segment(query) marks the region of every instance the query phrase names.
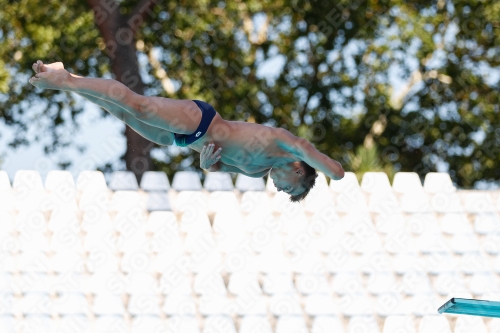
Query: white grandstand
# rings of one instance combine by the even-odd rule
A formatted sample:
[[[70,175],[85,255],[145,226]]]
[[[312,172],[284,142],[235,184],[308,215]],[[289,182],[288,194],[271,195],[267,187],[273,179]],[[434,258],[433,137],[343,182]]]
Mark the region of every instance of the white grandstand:
[[[209,173],[203,185],[195,172],[176,172],[171,185],[163,172],[146,172],[139,187],[132,172],[115,172],[107,185],[102,172],[84,171],[75,180],[68,171],[50,171],[43,183],[38,171],[23,170],[16,172],[12,185],[5,171],[0,171],[0,332],[101,333],[139,332],[224,333],[500,333],[500,319],[437,314],[438,307],[452,297],[500,300],[500,196],[496,191],[457,191],[447,173],[428,173],[423,186],[415,173],[397,173],[391,186],[385,173],[365,173],[360,186],[354,174],[347,172],[343,180],[328,182],[322,173],[317,179],[317,184],[302,203],[290,203],[286,193],[276,191],[272,182],[237,175],[235,187],[229,173]]]

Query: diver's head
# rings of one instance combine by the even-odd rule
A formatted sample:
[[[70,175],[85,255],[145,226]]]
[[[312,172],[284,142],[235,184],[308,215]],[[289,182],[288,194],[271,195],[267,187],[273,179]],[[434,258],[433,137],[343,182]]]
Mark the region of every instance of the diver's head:
[[[317,175],[316,170],[303,161],[298,161],[285,164],[272,168],[270,174],[271,179],[279,192],[282,191],[290,195],[290,202],[298,202],[304,199],[315,184]]]

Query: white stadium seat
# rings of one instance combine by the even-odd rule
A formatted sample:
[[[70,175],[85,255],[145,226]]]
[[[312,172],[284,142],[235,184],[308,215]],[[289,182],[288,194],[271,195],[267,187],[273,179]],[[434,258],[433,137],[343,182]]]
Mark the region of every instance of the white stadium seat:
[[[500,232],[500,219],[496,213],[483,213],[475,215],[474,220],[474,231],[478,234],[482,235],[486,235],[495,232]]]
[[[147,192],[147,194],[146,209],[151,212],[154,211],[170,211],[172,210],[172,206],[168,195],[167,192],[159,191],[149,191],[151,192]]]
[[[161,311],[160,308],[160,303],[161,299],[159,295],[149,294],[143,294],[135,295],[135,294],[130,296],[128,303],[127,309],[130,314],[136,316],[159,316]]]
[[[427,315],[423,316],[421,321],[419,325],[418,333],[432,333],[436,332],[447,333],[452,333],[448,320],[444,316],[433,314],[435,315]]]
[[[346,294],[342,295],[339,301],[340,307],[340,313],[347,317],[355,316],[372,315],[375,313],[371,303],[366,301],[369,299],[369,294],[362,292],[358,293]]]
[[[72,315],[80,315],[84,316],[90,312],[90,307],[87,301],[86,296],[82,293],[72,293],[67,292],[63,293],[59,293],[56,297],[53,298],[52,311],[57,314],[61,316]]]
[[[288,293],[284,294],[276,294],[272,296],[269,301],[269,309],[270,313],[274,315],[279,317],[284,316],[299,316],[303,314],[302,309],[300,303],[300,299],[297,294],[293,293]]]
[[[454,333],[464,333],[468,332],[481,333],[487,333],[486,326],[482,317],[476,316],[459,316],[456,321],[454,331]]]
[[[0,316],[6,316],[15,315],[19,312],[14,309],[14,303],[15,299],[14,298],[14,294],[10,292],[1,292],[0,295],[1,296],[0,301]]]
[[[469,289],[471,293],[475,296],[480,296],[487,293],[500,293],[500,288],[498,283],[497,278],[494,274],[490,273],[474,273],[469,281]]]
[[[238,174],[236,178],[235,186],[240,192],[255,191],[265,191],[266,189],[266,185],[263,178],[256,178],[250,177],[240,174]]]
[[[16,275],[11,275],[6,288],[5,292],[12,292],[17,294],[22,293],[50,293],[52,288],[52,280],[48,273],[44,272],[31,272],[27,273],[23,273]]]
[[[238,295],[234,301],[234,305],[236,309],[236,313],[241,316],[266,316],[268,312],[268,308],[266,299],[263,295],[259,294],[244,294],[242,295]]]
[[[346,213],[353,212],[368,212],[368,207],[364,193],[358,189],[350,190],[340,193],[335,196],[335,207],[338,212]]]
[[[230,277],[229,276],[228,288],[227,288],[230,293],[234,295],[247,294],[255,294],[253,293],[261,294],[262,292],[258,281],[257,274],[243,271],[239,272],[232,273]]]
[[[377,322],[374,316],[352,316],[349,321],[346,333],[381,333]]]
[[[105,179],[104,174],[100,171],[83,171],[79,173],[76,184],[77,189],[82,192],[92,192],[96,193],[102,190],[107,190],[108,188]]]
[[[415,191],[413,192],[407,192],[401,195],[399,199],[399,204],[402,212],[409,213],[424,213],[432,211],[429,195],[422,191]]]
[[[329,293],[328,281],[324,274],[297,274],[295,280],[296,288],[300,293],[304,295],[322,293]]]
[[[94,329],[95,332],[103,332],[124,333],[129,333],[128,326],[123,315],[122,314],[118,315],[109,315],[103,314],[105,315],[100,315],[96,316],[95,320]]]
[[[320,316],[337,315],[339,312],[339,306],[329,294],[324,294],[318,293],[316,294],[312,294],[305,297],[305,301],[304,309],[305,313],[311,316]]]
[[[328,187],[320,188],[313,187],[307,196],[304,201],[304,207],[306,211],[311,213],[315,213],[322,210],[323,208],[328,207],[334,205],[334,197],[331,191]]]
[[[175,315],[170,317],[167,321],[167,328],[166,332],[169,333],[179,332],[188,333],[200,333],[199,324],[196,317],[183,315],[181,316]]]
[[[233,304],[233,300],[230,300],[226,295],[219,295],[213,294],[211,295],[203,295],[199,297],[199,311],[201,315],[206,316],[215,316],[224,315],[231,316],[234,309]]]
[[[111,197],[109,209],[113,212],[129,212],[139,208],[142,212],[146,209],[146,200],[145,195],[136,191],[126,190],[118,190],[113,193]]]
[[[344,327],[340,318],[335,316],[318,316],[314,318],[311,330],[311,333],[345,333]]]
[[[360,264],[358,257],[352,254],[341,247],[336,247],[330,251],[327,258],[325,262],[325,266],[328,272],[335,274],[338,273],[353,273],[358,271]]]
[[[387,316],[387,318],[385,319],[382,333],[389,333],[400,332],[402,331],[406,333],[417,333],[413,319],[409,316]]]
[[[352,172],[345,172],[344,177],[340,180],[335,181],[331,180],[329,186],[333,193],[336,193],[353,192],[362,190],[357,179],[356,175]]]
[[[0,315],[0,326],[5,333],[17,333],[16,330],[16,324],[14,316],[10,315]]]
[[[441,229],[444,234],[450,234],[454,235],[459,234],[472,234],[473,230],[471,224],[468,219],[466,214],[460,213],[445,213],[440,219],[440,223]]]
[[[441,296],[452,295],[457,292],[470,292],[466,284],[464,277],[456,272],[446,272],[444,273],[440,273],[434,280],[433,286],[435,291]]]
[[[359,269],[362,273],[366,274],[381,273],[393,273],[393,258],[388,253],[384,252],[378,252],[374,253],[367,253],[363,255],[359,260],[360,266],[359,264]]]
[[[202,333],[236,333],[236,329],[234,325],[233,320],[228,316],[223,316],[217,315],[219,316],[208,316],[205,322]]]
[[[164,321],[158,316],[150,315],[138,315],[133,318],[131,328],[131,333],[138,333],[149,332],[153,333],[160,332],[166,332],[166,325]]]
[[[6,171],[4,170],[0,170],[0,191],[7,190],[11,190],[12,188],[9,177]]]
[[[399,292],[389,292],[387,293],[382,293],[376,296],[375,306],[374,304],[376,314],[382,317],[394,316],[399,315],[407,315],[411,314],[411,310],[408,304],[403,295]]]
[[[412,314],[416,316],[420,316],[431,315],[436,314],[436,310],[446,301],[444,298],[440,297],[434,293],[422,293],[413,295],[409,302],[411,309]]]
[[[279,316],[276,322],[276,326],[275,333],[309,333],[304,318],[301,316]]]
[[[448,173],[431,172],[426,174],[424,181],[424,190],[429,193],[438,193],[442,192],[447,193],[455,192],[456,190],[455,186],[454,186]]]
[[[25,315],[29,315],[33,314],[38,315],[51,315],[52,311],[53,303],[48,293],[39,293],[27,293],[22,295],[22,298],[16,298],[13,306],[14,312],[20,314]]]
[[[493,318],[490,323],[489,328],[489,333],[496,333],[500,332],[500,318]]]
[[[424,272],[407,272],[402,276],[401,285],[402,291],[407,295],[414,295],[420,293],[428,293],[432,292],[432,289],[428,275]]]
[[[190,274],[183,273],[178,267],[171,266],[163,272],[159,280],[159,290],[161,294],[165,295],[169,295],[173,293],[177,293],[186,295],[190,295],[192,292],[192,279]]]
[[[243,213],[247,214],[256,211],[260,211],[267,206],[267,208],[271,209],[269,201],[268,193],[257,191],[247,191],[241,194],[241,202],[240,207]]]
[[[363,282],[358,272],[353,272],[351,273],[338,273],[332,278],[332,282],[331,287],[334,292],[340,295],[347,294],[351,294],[360,293],[364,292]]]
[[[13,190],[22,190],[23,192],[28,191],[32,189],[44,189],[41,177],[38,171],[34,170],[19,170],[15,172],[14,180],[12,186]]]
[[[294,292],[295,290],[291,275],[287,274],[283,274],[277,273],[279,274],[267,274],[263,279],[263,291],[267,294],[271,295],[278,294]]]
[[[37,314],[31,315],[32,314],[24,316],[17,325],[16,323],[16,328],[21,332],[28,332],[47,333],[51,333],[56,331],[56,327],[55,323],[48,314]]]
[[[145,191],[166,191],[170,190],[170,185],[169,181],[165,172],[157,171],[146,171],[142,176],[140,184],[140,188]]]
[[[110,181],[108,186],[111,190],[116,191],[125,191],[129,190],[134,191],[138,189],[138,185],[137,180],[133,172],[129,171],[114,171],[110,177]]]
[[[203,186],[206,190],[210,192],[215,191],[232,191],[234,188],[233,183],[231,177],[229,173],[221,172],[215,173],[207,173]]]
[[[482,213],[491,213],[495,211],[492,198],[490,194],[486,191],[477,192],[471,191],[465,192],[465,201],[464,206],[465,210],[469,213],[477,214]]]
[[[398,193],[406,193],[419,192],[423,191],[422,182],[421,184],[420,178],[417,173],[411,172],[398,172],[394,175],[393,184],[393,190]]]
[[[479,252],[473,252],[471,253],[466,253],[460,257],[459,265],[456,269],[468,275],[476,273],[491,273],[490,262],[489,257]]]
[[[201,182],[196,172],[192,171],[180,171],[175,173],[172,184],[172,188],[178,191],[200,191],[202,188]]]
[[[214,191],[210,193],[208,203],[210,213],[211,212],[215,212],[215,213],[223,211],[239,210],[239,203],[235,193],[228,191]]]
[[[239,333],[257,333],[255,332],[264,333],[274,333],[268,319],[264,316],[245,316],[241,318]]]
[[[94,302],[92,308],[92,312],[98,315],[119,315],[124,313],[125,309],[121,295],[117,295],[109,293],[99,293],[94,296]]]
[[[196,294],[201,295],[225,295],[227,292],[222,276],[217,272],[211,272],[209,273],[205,273],[197,274],[194,280],[193,289]]]
[[[479,252],[480,248],[479,247],[479,243],[476,235],[472,234],[457,234],[452,237],[450,243],[450,247],[454,253],[459,254],[469,253],[474,252]]]
[[[371,194],[368,204],[368,208],[370,212],[385,214],[392,214],[397,213],[401,211],[398,201],[394,192],[390,191],[384,191],[382,192],[375,192]]]
[[[183,190],[178,193],[175,200],[174,208],[174,212],[179,213],[183,213],[185,214],[194,210],[197,210],[207,212],[209,208],[208,205],[208,200],[202,192],[198,191],[193,191]]]
[[[52,206],[53,204],[53,210],[59,209],[61,208],[75,210],[77,209],[76,196],[76,189],[74,181],[72,174],[68,171],[60,170],[53,170],[48,172],[45,181],[45,188],[49,194],[49,199]]]
[[[367,284],[366,288],[369,293],[376,295],[382,293],[393,292],[398,290],[399,285],[396,281],[394,274],[386,272],[384,273],[374,273],[370,274]]]
[[[460,213],[465,211],[460,200],[459,196],[457,192],[437,192],[439,193],[430,194],[430,201],[431,207],[435,212],[440,213],[452,213],[456,212]]]
[[[365,172],[363,176],[361,184],[361,188],[364,192],[371,193],[383,193],[388,191],[392,191],[392,188],[390,184],[388,176],[385,172]]]
[[[192,316],[196,315],[197,309],[195,301],[190,295],[185,295],[177,293],[169,295],[166,297],[162,307],[162,311],[166,314],[170,316]]]
[[[14,211],[15,207],[15,195],[14,191],[10,188],[10,184],[9,182],[9,187],[1,188],[0,189],[0,202],[3,202],[0,206],[0,213],[5,212],[10,212]]]

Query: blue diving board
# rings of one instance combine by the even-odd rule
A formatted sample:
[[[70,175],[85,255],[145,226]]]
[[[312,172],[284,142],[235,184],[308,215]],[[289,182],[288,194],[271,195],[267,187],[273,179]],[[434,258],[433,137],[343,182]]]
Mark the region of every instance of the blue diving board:
[[[462,314],[489,317],[500,318],[500,302],[483,300],[468,299],[458,298],[452,298],[441,306],[438,310],[439,313]]]

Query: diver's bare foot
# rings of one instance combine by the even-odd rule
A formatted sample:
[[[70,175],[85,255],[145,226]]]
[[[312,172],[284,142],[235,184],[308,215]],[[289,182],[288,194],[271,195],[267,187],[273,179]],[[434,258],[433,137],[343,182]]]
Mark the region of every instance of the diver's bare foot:
[[[42,61],[38,60],[37,63],[33,64],[33,70],[37,73],[29,81],[33,86],[44,89],[67,90],[69,82],[72,77],[70,73],[65,70],[63,64],[60,62],[45,65]]]
[[[40,60],[39,60],[35,63],[34,63],[32,67],[35,72],[38,73],[45,72],[49,72],[64,69],[64,66],[62,62],[57,62],[49,64],[45,64]]]

